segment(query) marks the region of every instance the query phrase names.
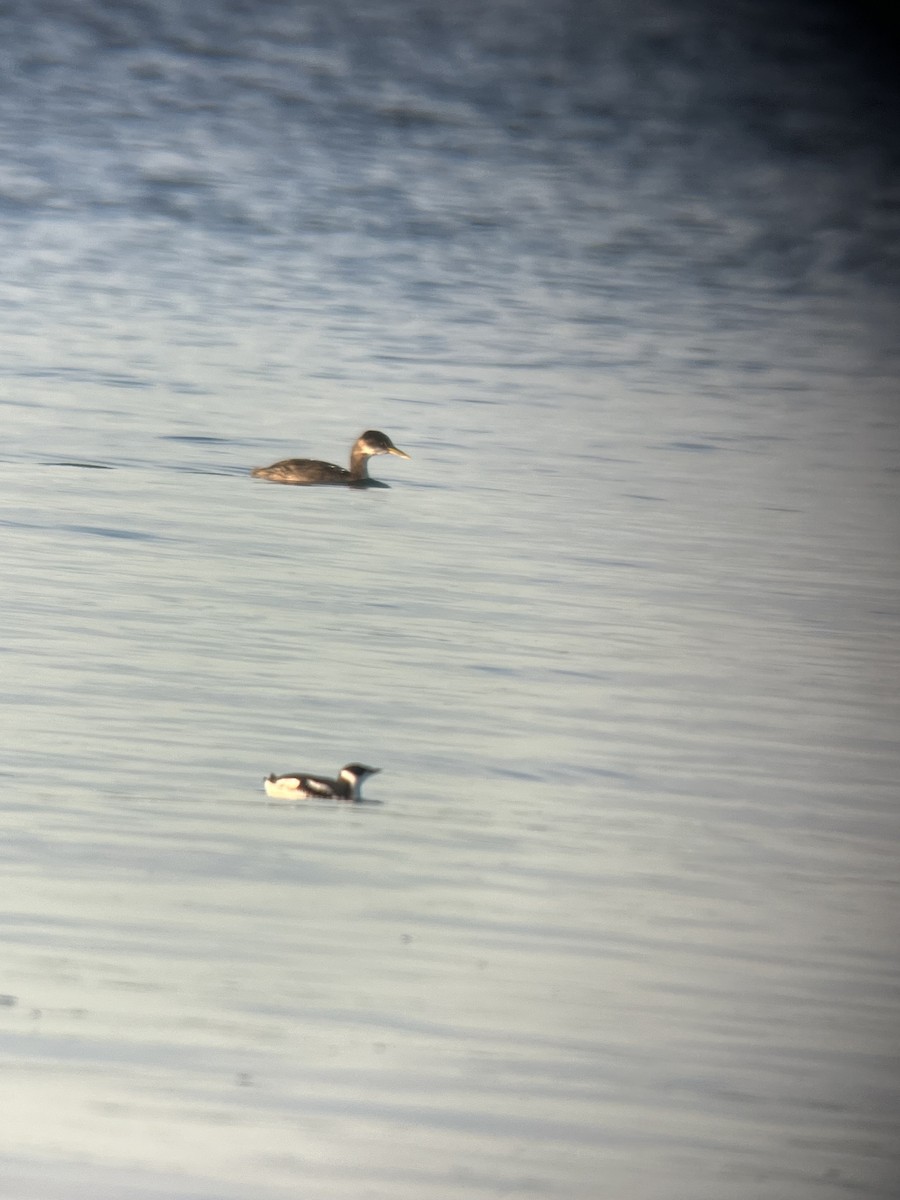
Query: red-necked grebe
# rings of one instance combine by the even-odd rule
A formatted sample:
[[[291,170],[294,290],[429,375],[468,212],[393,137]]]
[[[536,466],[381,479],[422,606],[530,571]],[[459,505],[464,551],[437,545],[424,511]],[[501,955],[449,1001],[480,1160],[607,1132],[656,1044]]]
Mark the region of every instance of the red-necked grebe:
[[[363,433],[354,444],[351,451],[349,470],[327,462],[308,459],[285,459],[266,467],[255,468],[251,472],[252,476],[276,482],[297,485],[354,485],[363,486],[370,481],[368,474],[368,459],[374,455],[389,454],[408,460],[410,455],[396,447],[386,435],[380,431],[370,430]]]

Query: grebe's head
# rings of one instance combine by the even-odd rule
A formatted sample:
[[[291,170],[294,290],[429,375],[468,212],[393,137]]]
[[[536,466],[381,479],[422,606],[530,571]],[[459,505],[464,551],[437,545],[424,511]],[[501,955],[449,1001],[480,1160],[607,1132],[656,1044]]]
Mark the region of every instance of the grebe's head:
[[[387,435],[379,431],[369,430],[360,435],[354,448],[369,456],[384,454],[390,454],[405,459],[410,459],[410,455],[396,447]]]

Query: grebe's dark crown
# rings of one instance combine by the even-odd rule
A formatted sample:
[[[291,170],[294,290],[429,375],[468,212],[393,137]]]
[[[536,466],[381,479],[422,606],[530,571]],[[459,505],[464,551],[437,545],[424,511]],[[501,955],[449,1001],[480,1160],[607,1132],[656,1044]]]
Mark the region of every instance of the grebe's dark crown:
[[[361,434],[356,445],[362,444],[370,453],[389,453],[404,458],[411,458],[407,453],[397,448],[386,434],[377,430],[367,430]]]

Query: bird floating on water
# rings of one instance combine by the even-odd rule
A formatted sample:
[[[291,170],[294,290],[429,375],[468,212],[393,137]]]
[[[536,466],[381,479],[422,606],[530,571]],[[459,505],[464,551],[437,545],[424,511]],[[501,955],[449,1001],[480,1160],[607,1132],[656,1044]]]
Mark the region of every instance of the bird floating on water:
[[[365,779],[381,770],[357,763],[350,763],[341,768],[336,779],[305,774],[298,772],[280,775],[271,774],[263,780],[266,793],[270,798],[291,800],[306,799],[333,799],[359,803],[363,799],[359,791]]]
[[[371,479],[368,474],[368,461],[371,456],[389,454],[405,459],[410,459],[410,455],[396,447],[388,436],[378,430],[370,430],[362,433],[351,449],[349,470],[334,464],[318,460],[304,459],[285,459],[266,467],[255,468],[251,472],[252,476],[286,484],[303,485],[388,486]]]

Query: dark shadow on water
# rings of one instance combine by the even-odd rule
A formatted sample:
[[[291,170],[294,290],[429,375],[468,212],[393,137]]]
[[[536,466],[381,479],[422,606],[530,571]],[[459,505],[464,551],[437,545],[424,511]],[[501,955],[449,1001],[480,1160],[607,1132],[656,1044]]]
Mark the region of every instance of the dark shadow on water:
[[[161,435],[160,440],[191,444],[218,444],[229,445],[234,444],[233,439],[212,436],[192,435]]]
[[[42,461],[40,465],[54,466],[73,467],[85,469],[100,470],[112,470],[114,468],[106,464],[101,464],[90,462],[83,462],[62,460],[64,461]]]
[[[242,466],[212,468],[169,464],[142,464],[145,468],[149,466],[193,475],[241,478],[250,477],[250,469]],[[41,460],[40,465],[55,467],[69,467],[93,470],[114,470],[123,468],[114,465],[72,460]],[[348,484],[330,485],[334,490],[347,489],[359,491],[390,489],[391,485],[375,478]],[[171,437],[163,440],[204,443],[226,443],[227,439],[192,437]],[[327,485],[313,485],[284,480],[269,481],[283,486],[298,487],[321,487]],[[128,463],[129,468],[138,464]]]
[[[62,525],[57,527],[63,531],[86,534],[110,538],[141,541],[155,541],[162,540],[156,535],[130,530],[120,530],[103,527],[72,525]]]
[[[223,467],[214,469],[182,465],[169,465],[165,468],[175,472],[195,475],[240,478],[249,476],[249,471],[243,467]]]
[[[56,525],[51,522],[46,523],[0,520],[0,527],[8,528],[46,530],[52,529],[64,532],[70,532],[117,539],[140,541],[160,541],[169,540],[154,534],[131,530],[120,530],[104,527],[99,527],[75,525]]]

